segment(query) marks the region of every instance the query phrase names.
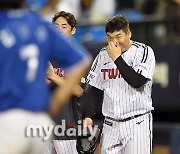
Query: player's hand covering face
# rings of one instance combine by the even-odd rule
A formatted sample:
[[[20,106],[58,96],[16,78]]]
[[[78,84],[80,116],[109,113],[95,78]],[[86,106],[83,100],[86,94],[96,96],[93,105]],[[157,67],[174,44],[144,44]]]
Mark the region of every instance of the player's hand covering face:
[[[130,46],[130,42],[131,34],[130,30],[127,31],[127,34],[121,30],[120,31],[116,31],[111,33],[109,32],[107,33],[108,45],[108,53],[110,57],[114,60],[122,54],[122,52],[126,51]]]
[[[119,44],[115,45],[113,41],[109,41],[108,43],[107,50],[109,56],[114,60],[116,60],[122,53],[122,48]]]

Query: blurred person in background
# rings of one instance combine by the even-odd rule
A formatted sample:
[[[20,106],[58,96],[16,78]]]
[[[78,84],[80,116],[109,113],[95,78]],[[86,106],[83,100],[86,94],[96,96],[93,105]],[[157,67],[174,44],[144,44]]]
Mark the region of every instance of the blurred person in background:
[[[167,16],[172,17],[180,17],[180,1],[178,0],[167,0],[168,4],[166,10],[167,8],[166,12],[167,10]]]
[[[120,0],[116,0],[116,10],[127,9],[134,9],[135,3],[135,1],[133,0],[127,0],[129,1],[123,0],[118,1]]]
[[[166,16],[169,21],[173,21],[170,23],[172,23],[173,35],[179,36],[180,34],[180,0],[167,0],[166,15]]]
[[[94,0],[61,0],[59,4],[58,5],[58,10],[64,10],[64,11],[72,13],[75,17],[77,21],[81,21],[82,20],[87,21],[89,18],[90,10],[92,6],[92,4]]]
[[[86,50],[79,52],[79,47],[72,45],[52,27],[52,25],[42,20],[40,16],[35,13],[28,11],[24,0],[0,0],[0,22],[1,20],[0,30],[0,108],[0,154],[40,154],[44,153],[45,148],[52,138],[52,133],[47,140],[43,140],[44,134],[35,134],[38,136],[27,136],[27,127],[32,126],[52,126],[53,122],[49,115],[53,116],[56,115],[63,102],[69,99],[70,95],[73,94],[75,84],[79,82],[90,62],[89,56],[86,55]],[[66,77],[65,84],[59,88],[55,89],[50,101],[50,92],[46,83],[46,73],[47,65],[49,60],[56,60],[61,67],[67,72]]]
[[[80,5],[82,13],[81,14],[81,20],[89,20],[89,16],[91,7],[94,0],[80,0]]]
[[[141,0],[140,2],[137,0],[135,7],[140,11],[141,11],[142,14],[147,15],[157,15],[163,17],[165,16],[165,9],[167,5],[167,1],[165,0]]]
[[[156,2],[158,1],[155,0],[144,0],[142,5],[142,9],[141,9],[144,15],[145,14],[147,15],[154,14],[156,6]]]
[[[56,123],[62,125],[64,119],[66,129],[61,131],[65,131],[63,132],[58,132],[64,135],[58,136],[56,136],[56,138],[53,142],[53,144],[57,153],[58,154],[67,154],[71,153],[75,154],[77,153],[76,148],[76,144],[77,134],[73,136],[68,136],[66,131],[70,128],[77,128],[78,126],[78,121],[83,119],[82,118],[80,99],[80,96],[83,94],[84,90],[77,83],[75,90],[73,94],[74,96],[68,101],[69,102],[64,104],[60,110],[59,114],[54,118]],[[70,41],[71,40],[71,36],[75,34],[76,30],[76,20],[73,14],[63,11],[57,12],[54,16],[52,21],[54,25],[58,30],[61,33]],[[62,68],[54,68],[50,63],[47,76],[49,80],[50,80],[58,86],[60,86],[60,87],[65,84],[65,80],[66,80],[64,76],[67,72],[64,72]]]
[[[107,17],[112,16],[115,10],[115,0],[62,0],[58,5],[58,10],[63,10],[72,13],[75,17],[77,21],[89,21],[93,23],[101,22],[105,22],[104,21]]]
[[[137,9],[136,9],[135,5],[136,7],[136,2],[133,0],[127,0],[129,1],[125,0],[116,0],[116,10],[114,14],[114,15],[118,14],[122,14],[126,16],[128,19],[129,20],[137,20],[142,19],[142,13]]]
[[[58,3],[57,8],[58,10],[62,10],[73,14],[78,21],[81,15],[81,8],[80,4],[81,0],[62,0]]]
[[[94,0],[91,7],[89,15],[89,18],[90,22],[95,23],[99,23],[103,22],[108,18],[106,17],[113,16],[115,9],[115,0]]]

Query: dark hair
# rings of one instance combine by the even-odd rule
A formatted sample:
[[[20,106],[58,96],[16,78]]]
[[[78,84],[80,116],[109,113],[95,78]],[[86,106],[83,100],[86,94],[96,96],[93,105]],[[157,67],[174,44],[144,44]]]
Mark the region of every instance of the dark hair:
[[[68,23],[71,27],[72,28],[76,27],[76,20],[73,14],[69,13],[70,12],[61,11],[57,13],[56,13],[52,19],[52,21],[54,24],[56,20],[60,17],[64,17],[67,21]]]
[[[18,9],[22,8],[26,6],[25,0],[0,0],[0,7],[1,11],[3,9]]]
[[[108,33],[108,32],[112,33],[112,32],[121,30],[126,33],[127,33],[127,32],[129,28],[129,22],[127,18],[125,16],[121,15],[116,15],[118,16],[115,16],[109,19],[108,20],[105,27],[105,32]]]

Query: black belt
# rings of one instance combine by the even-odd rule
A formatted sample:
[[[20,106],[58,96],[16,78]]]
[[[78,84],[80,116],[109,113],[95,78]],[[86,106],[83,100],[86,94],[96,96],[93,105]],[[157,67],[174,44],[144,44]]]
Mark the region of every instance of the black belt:
[[[139,117],[148,113],[149,113],[151,112],[147,112],[142,114],[132,116],[124,119],[115,119],[107,116],[106,119],[107,119],[117,122],[125,122],[133,119]]]

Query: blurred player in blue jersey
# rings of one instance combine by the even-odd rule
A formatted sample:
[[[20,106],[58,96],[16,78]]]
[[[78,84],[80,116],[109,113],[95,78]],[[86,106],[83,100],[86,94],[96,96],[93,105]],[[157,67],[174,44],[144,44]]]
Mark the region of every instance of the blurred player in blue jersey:
[[[79,52],[79,49],[68,42],[48,23],[42,20],[36,13],[28,12],[28,10],[24,9],[25,4],[24,0],[1,0],[0,3],[0,67],[0,121],[1,126],[0,129],[0,154],[40,154],[44,152],[44,148],[51,138],[50,136],[48,140],[42,141],[42,135],[40,132],[39,137],[28,137],[27,132],[26,132],[29,125],[38,126],[38,129],[41,125],[45,126],[54,124],[48,114],[55,115],[62,103],[67,100],[74,90],[74,86],[84,74],[86,69],[89,65],[90,61],[85,52]],[[46,71],[48,60],[55,60],[62,68],[68,72],[66,76],[65,85],[60,88],[56,89],[51,99],[51,103],[50,105],[49,90],[46,83]]]

